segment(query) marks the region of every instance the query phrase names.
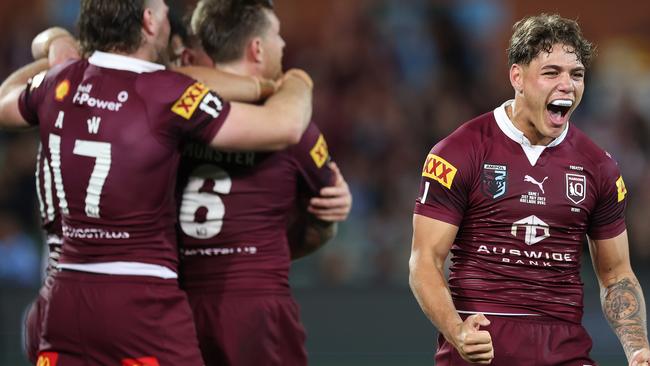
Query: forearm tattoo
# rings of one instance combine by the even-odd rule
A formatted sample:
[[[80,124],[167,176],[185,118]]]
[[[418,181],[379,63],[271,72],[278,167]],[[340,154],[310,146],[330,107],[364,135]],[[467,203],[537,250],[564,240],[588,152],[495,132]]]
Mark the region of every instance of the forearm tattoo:
[[[606,287],[603,291],[601,298],[604,313],[608,321],[617,335],[623,347],[629,360],[633,352],[644,347],[648,347],[647,328],[644,297],[640,285],[636,279],[624,278],[619,281]]]

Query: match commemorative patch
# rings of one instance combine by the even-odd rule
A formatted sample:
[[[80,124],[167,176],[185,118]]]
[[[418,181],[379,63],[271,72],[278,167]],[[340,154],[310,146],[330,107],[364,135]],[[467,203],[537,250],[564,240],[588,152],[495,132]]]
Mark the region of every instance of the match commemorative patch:
[[[58,353],[54,352],[40,352],[36,364],[36,366],[55,366],[57,365],[58,357]]]
[[[444,159],[434,154],[429,154],[423,167],[422,176],[435,180],[446,188],[451,189],[452,183],[457,171],[455,167]]]
[[[185,90],[181,97],[173,104],[171,111],[180,116],[188,120],[191,118],[197,108],[200,104],[202,100],[209,91],[209,90],[203,83],[196,82]]]
[[[314,162],[318,168],[322,167],[328,159],[329,156],[327,144],[322,134],[321,133],[318,139],[315,144],[310,151],[310,154]]]
[[[620,202],[624,200],[626,196],[627,192],[622,176],[620,176],[616,182],[617,190],[617,196],[618,202]]]

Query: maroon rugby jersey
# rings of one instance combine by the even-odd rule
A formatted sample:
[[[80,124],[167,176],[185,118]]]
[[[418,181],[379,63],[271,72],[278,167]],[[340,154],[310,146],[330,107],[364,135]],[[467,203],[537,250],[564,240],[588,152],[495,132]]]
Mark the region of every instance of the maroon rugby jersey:
[[[58,199],[54,190],[54,183],[52,174],[47,157],[43,148],[39,145],[35,175],[36,183],[36,189],[39,206],[41,225],[46,237],[48,260],[46,271],[47,276],[52,275],[55,270],[58,263],[61,251],[62,241],[62,237],[61,216],[59,212]]]
[[[165,70],[162,66],[133,58],[97,52],[87,60],[76,61],[50,70],[44,78],[34,78],[20,99],[20,111],[29,123],[40,126],[41,141],[51,170],[62,216],[64,247],[61,263],[81,263],[132,262],[154,264],[176,270],[178,258],[175,231],[175,181],[180,153],[180,141],[185,137],[192,137],[208,143],[216,134],[229,112],[229,105],[202,85],[185,76]]]
[[[459,230],[451,251],[453,255],[449,285],[455,305],[459,312],[479,312],[509,314],[542,314],[579,323],[582,317],[583,295],[579,270],[582,252],[582,241],[586,234],[595,239],[613,238],[625,230],[624,214],[626,190],[616,162],[573,125],[547,147],[532,146],[508,119],[504,107],[507,103],[493,111],[468,122],[434,146],[426,159],[415,213],[458,226]]]
[[[322,187],[332,184],[333,174],[326,164],[329,159],[327,145],[318,128],[312,123],[308,127],[299,143],[281,151],[272,153],[254,152],[223,152],[214,150],[202,144],[189,144],[184,148],[179,175],[180,207],[181,285],[187,288],[217,288],[221,291],[256,291],[287,292],[290,255],[287,239],[287,219],[295,204],[298,194],[316,196]]]

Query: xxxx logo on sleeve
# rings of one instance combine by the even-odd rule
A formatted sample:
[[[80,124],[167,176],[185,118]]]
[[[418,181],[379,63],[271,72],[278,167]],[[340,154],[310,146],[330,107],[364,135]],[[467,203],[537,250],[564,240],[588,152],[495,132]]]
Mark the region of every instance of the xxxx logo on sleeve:
[[[36,366],[56,366],[58,359],[58,353],[54,352],[40,352],[37,361]]]
[[[445,187],[451,190],[452,183],[457,171],[455,167],[444,159],[434,154],[429,154],[423,168],[422,176],[435,180]]]
[[[620,202],[624,200],[627,193],[627,190],[624,182],[622,176],[620,176],[616,182],[617,190],[617,196],[618,202]]]
[[[327,160],[329,156],[327,144],[322,134],[321,133],[317,141],[310,151],[310,154],[317,167],[320,168],[324,165]]]
[[[196,82],[185,90],[181,97],[175,102],[171,109],[174,113],[188,120],[190,119],[201,102],[202,98],[210,91],[203,83]]]

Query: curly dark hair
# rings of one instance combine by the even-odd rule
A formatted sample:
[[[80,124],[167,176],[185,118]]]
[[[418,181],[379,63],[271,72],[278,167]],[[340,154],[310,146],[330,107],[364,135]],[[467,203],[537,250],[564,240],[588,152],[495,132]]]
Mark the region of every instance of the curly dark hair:
[[[273,10],[273,0],[200,0],[197,5],[192,15],[191,24],[192,33],[199,37],[202,45],[207,54],[217,63],[222,63],[234,61],[242,56],[247,42],[251,38],[262,34],[270,24],[264,9]]]
[[[595,46],[584,38],[577,22],[573,20],[564,18],[556,14],[551,15],[547,14],[542,14],[534,16],[527,17],[515,23],[513,27],[513,33],[507,51],[509,66],[516,64],[528,65],[541,51],[550,53],[554,44],[563,44],[572,48],[578,59],[585,67],[589,67],[595,54]]]
[[[78,22],[80,42],[84,55],[88,55],[94,51],[117,51],[127,53],[134,53],[142,43],[142,33],[141,29],[146,0],[81,0],[81,8]]]

